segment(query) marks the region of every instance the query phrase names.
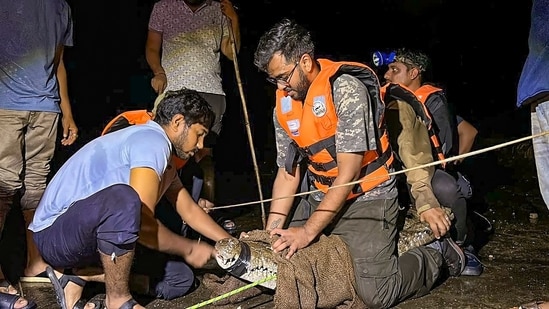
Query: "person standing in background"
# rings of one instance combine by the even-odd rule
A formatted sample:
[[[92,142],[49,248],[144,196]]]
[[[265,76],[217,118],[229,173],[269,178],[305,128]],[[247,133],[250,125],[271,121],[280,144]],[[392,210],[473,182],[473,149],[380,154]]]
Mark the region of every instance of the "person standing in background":
[[[204,175],[203,197],[211,201],[215,201],[213,148],[222,128],[222,121],[226,108],[226,99],[222,84],[220,57],[224,55],[230,60],[234,59],[232,44],[237,52],[240,48],[240,33],[238,16],[230,0],[222,0],[218,2],[210,0],[161,0],[154,5],[149,22],[149,27],[146,44],[146,60],[154,75],[151,82],[154,91],[160,95],[167,90],[175,90],[186,88],[198,91],[209,103],[216,114],[216,118],[202,150],[195,155],[195,160],[200,166]]]
[[[524,64],[517,87],[517,107],[529,108],[531,112],[531,131],[532,135],[549,132],[549,22],[549,0],[533,0],[532,4],[530,20],[530,29],[528,39],[529,52]],[[541,194],[546,205],[549,209],[549,134],[544,135],[533,139],[534,158],[537,170],[538,181]],[[549,308],[549,300],[543,301],[536,301],[522,305],[518,308],[525,309],[540,309]]]
[[[7,214],[12,207],[22,207],[26,226],[30,224],[37,206],[45,189],[52,159],[56,148],[58,122],[61,118],[63,134],[60,145],[67,146],[72,145],[78,137],[78,129],[74,121],[68,93],[67,74],[63,59],[65,46],[73,46],[73,26],[70,6],[63,0],[24,0],[18,1],[0,0],[0,42],[0,120],[0,134],[2,138],[0,149],[0,234]],[[27,266],[24,272],[24,276],[36,276],[45,271],[46,265],[37,250],[32,238],[32,232],[27,230]],[[1,249],[3,254],[10,250]]]

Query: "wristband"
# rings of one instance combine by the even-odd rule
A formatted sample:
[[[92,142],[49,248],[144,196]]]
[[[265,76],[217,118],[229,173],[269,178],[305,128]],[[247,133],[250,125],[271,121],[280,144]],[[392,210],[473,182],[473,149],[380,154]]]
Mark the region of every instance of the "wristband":
[[[434,208],[429,204],[427,204],[422,206],[418,208],[417,207],[417,211],[418,217],[422,213],[432,208]]]

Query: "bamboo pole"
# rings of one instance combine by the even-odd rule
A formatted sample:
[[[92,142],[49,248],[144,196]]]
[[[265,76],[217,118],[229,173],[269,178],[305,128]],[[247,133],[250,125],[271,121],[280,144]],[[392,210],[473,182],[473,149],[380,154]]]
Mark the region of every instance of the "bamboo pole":
[[[246,102],[239,69],[237,53],[236,47],[235,36],[234,32],[232,28],[232,23],[228,17],[228,22],[230,37],[231,44],[233,55],[233,61],[236,78],[240,95],[247,134],[251,153],[258,187],[260,201],[263,201],[263,197],[261,181],[260,174],[255,153],[254,146],[249,120],[247,109]],[[266,224],[266,218],[265,207],[263,202],[261,202],[262,221],[262,225],[265,230]]]

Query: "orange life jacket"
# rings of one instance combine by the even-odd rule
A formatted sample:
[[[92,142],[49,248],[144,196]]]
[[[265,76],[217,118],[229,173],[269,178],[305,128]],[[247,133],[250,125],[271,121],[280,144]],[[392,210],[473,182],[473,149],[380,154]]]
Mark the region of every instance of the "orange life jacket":
[[[349,74],[358,78],[367,88],[372,99],[370,104],[374,115],[374,120],[378,130],[378,146],[376,150],[365,151],[363,158],[360,183],[354,186],[347,199],[352,199],[372,189],[389,179],[389,168],[394,160],[388,137],[385,123],[383,118],[385,106],[380,96],[378,78],[372,70],[363,64],[352,62],[335,62],[323,59],[319,59],[321,70],[308,89],[307,96],[304,102],[293,100],[282,90],[277,90],[276,97],[276,113],[279,123],[293,141],[288,150],[285,168],[290,173],[299,159],[304,158],[308,161],[308,172],[316,188],[326,193],[338,174],[335,145],[335,135],[338,120],[333,100],[332,89],[332,81],[341,74]]]
[[[432,119],[432,116],[428,109],[426,108],[425,104],[429,96],[434,93],[442,91],[442,89],[428,84],[424,84],[414,92],[416,96],[422,104],[428,115],[430,119]],[[438,160],[444,160],[445,158],[440,141],[440,139],[432,126],[432,120],[431,120],[429,126],[427,127],[431,141],[432,146],[435,154],[438,158]],[[442,167],[444,168],[446,164],[442,163]]]
[[[114,118],[106,125],[101,134],[102,135],[119,130],[126,127],[137,124],[145,124],[148,120],[152,120],[153,116],[152,112],[145,110],[131,110],[122,113],[118,115]],[[173,162],[175,163],[176,169],[180,169],[186,164],[187,160],[180,159],[180,158],[174,155],[172,157]]]

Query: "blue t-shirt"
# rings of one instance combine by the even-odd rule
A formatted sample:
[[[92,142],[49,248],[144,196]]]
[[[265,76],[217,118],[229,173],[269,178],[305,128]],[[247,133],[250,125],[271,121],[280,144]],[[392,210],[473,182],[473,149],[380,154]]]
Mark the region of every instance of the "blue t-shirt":
[[[529,53],[525,62],[519,81],[517,91],[517,107],[521,106],[530,99],[540,94],[549,92],[549,0],[533,0],[531,14],[530,30],[528,39]]]
[[[73,27],[70,8],[64,0],[0,0],[0,109],[31,111],[60,112],[59,104],[60,100],[56,75],[56,69],[54,65],[55,52],[59,46],[73,46]]]
[[[160,180],[167,167],[172,151],[172,145],[164,131],[155,121],[149,121],[145,124],[132,126],[98,137],[84,146],[68,159],[55,175],[48,185],[37,208],[32,222],[28,228],[35,232],[42,230],[48,227],[75,202],[83,199],[114,184],[129,184],[130,170],[134,168],[147,167],[154,169]]]

